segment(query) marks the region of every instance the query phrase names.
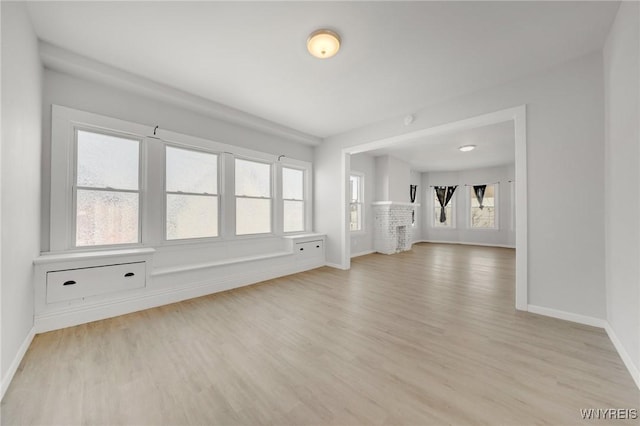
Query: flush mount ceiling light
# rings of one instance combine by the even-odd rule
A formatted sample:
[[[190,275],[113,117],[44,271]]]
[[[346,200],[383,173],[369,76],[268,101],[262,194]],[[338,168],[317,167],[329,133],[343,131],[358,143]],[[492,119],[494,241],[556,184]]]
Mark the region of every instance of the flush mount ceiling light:
[[[339,50],[341,41],[340,36],[335,32],[325,29],[320,29],[311,33],[307,41],[307,46],[309,53],[315,57],[322,59],[326,59],[335,55]]]
[[[476,145],[463,145],[465,146],[460,146],[458,149],[462,152],[468,152],[474,150],[476,147]]]

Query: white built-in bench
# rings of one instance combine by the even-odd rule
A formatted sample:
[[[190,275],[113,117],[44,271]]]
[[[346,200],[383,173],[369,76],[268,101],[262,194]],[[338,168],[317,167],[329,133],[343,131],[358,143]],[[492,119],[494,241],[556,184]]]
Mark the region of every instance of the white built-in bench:
[[[286,236],[279,238],[263,239],[262,244],[256,240],[205,245],[177,245],[165,247],[44,254],[34,260],[35,314],[36,332],[42,332],[97,320],[205,295],[319,267],[325,265],[324,235],[312,233]],[[255,252],[248,255],[236,255],[244,249]]]

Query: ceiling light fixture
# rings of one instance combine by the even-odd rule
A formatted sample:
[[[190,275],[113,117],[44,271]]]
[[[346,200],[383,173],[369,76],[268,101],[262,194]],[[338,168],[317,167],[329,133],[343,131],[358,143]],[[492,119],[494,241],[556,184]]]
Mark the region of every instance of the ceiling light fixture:
[[[462,152],[468,152],[474,150],[476,147],[476,145],[463,145],[465,146],[460,146],[458,149]]]
[[[340,36],[336,33],[330,30],[324,29],[320,29],[311,33],[307,41],[307,47],[310,54],[317,58],[326,59],[335,55],[339,50],[341,42]]]

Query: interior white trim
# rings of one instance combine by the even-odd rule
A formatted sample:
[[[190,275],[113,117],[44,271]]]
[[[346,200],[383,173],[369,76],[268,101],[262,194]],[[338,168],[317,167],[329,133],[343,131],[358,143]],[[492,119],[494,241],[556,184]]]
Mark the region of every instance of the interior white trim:
[[[303,170],[305,178],[305,231],[311,231],[313,200],[312,194],[313,182],[312,163],[209,140],[164,129],[156,136],[151,136],[153,128],[146,125],[52,104],[51,108],[52,118],[52,142],[51,165],[50,252],[101,250],[116,246],[75,247],[73,235],[75,230],[75,209],[72,202],[75,179],[75,128],[79,127],[123,135],[142,140],[141,171],[142,182],[141,187],[142,195],[140,215],[141,238],[139,242],[125,247],[159,246],[198,243],[194,239],[182,240],[167,240],[164,231],[166,221],[165,217],[164,158],[166,154],[165,146],[201,150],[218,155],[221,159],[218,177],[224,188],[219,188],[220,212],[219,236],[208,240],[213,241],[238,240],[250,237],[245,235],[239,236],[229,230],[234,229],[235,211],[232,165],[234,157],[269,163],[272,171],[272,234],[283,235],[281,220],[281,167],[288,166]]]
[[[335,263],[328,262],[324,264],[326,266],[337,269],[343,270],[347,270],[350,268],[345,268],[343,265]]]
[[[191,283],[183,287],[157,289],[133,296],[127,295],[117,299],[112,299],[88,305],[79,305],[71,306],[67,309],[38,315],[35,316],[35,332],[40,333],[113,317],[182,301],[236,288],[250,285],[267,280],[308,270],[319,265],[296,264],[293,260],[294,253],[289,253],[293,261],[260,268],[248,268],[222,277],[212,274],[207,279]]]
[[[640,389],[640,371],[636,365],[632,361],[631,357],[626,350],[615,333],[609,322],[607,321],[604,328],[618,353],[623,361],[628,370],[632,377],[637,387]]]
[[[350,200],[350,186],[349,177],[351,173],[351,157],[343,148],[341,155],[341,202],[341,207],[342,211],[341,220],[341,251],[342,255],[341,264],[336,266],[330,265],[339,269],[348,270],[351,266],[351,259],[350,255],[351,249],[351,237],[349,212]]]
[[[528,305],[528,311],[532,313],[564,320],[595,327],[601,328],[605,328],[607,323],[605,319],[596,318],[550,308],[534,305]]]
[[[612,343],[630,374],[636,385],[640,390],[640,371],[637,366],[633,363],[632,359],[618,338],[610,324],[607,320],[558,310],[534,305],[528,305],[528,311],[532,313],[595,327],[602,328],[605,330]]]
[[[39,41],[40,56],[46,68],[65,73],[84,79],[104,84],[160,101],[169,103],[188,110],[248,128],[297,142],[313,146],[319,145],[322,139],[239,110],[168,86],[99,62],[45,42]]]
[[[277,252],[258,255],[253,256],[237,257],[222,260],[196,264],[188,264],[188,265],[159,268],[154,269],[150,276],[170,275],[178,273],[210,268],[241,263],[246,263],[258,260],[266,260],[281,257],[291,256],[291,251],[280,251],[282,252]]]
[[[5,375],[1,380],[0,397],[0,402],[4,396],[20,365],[29,347],[35,336],[36,332],[35,327],[32,327],[21,345],[18,350]]]
[[[353,253],[351,254],[351,258],[353,258],[367,255],[375,253],[375,251],[373,250],[366,250],[357,253]]]
[[[412,243],[422,243],[451,244],[468,245],[473,246],[494,247],[503,248],[516,249],[515,245],[494,244],[488,243],[473,242],[453,241],[431,240],[417,240]]]
[[[342,149],[342,181],[345,187],[350,167],[350,155],[388,147],[403,142],[416,145],[422,143],[426,137],[443,134],[510,121],[514,121],[515,137],[516,229],[516,270],[515,303],[516,309],[526,311],[528,307],[528,256],[527,185],[526,128],[526,105],[521,105],[461,120],[382,139],[364,143]],[[343,203],[342,244],[342,265],[348,270],[350,263],[350,242],[346,220],[348,201],[343,191]]]

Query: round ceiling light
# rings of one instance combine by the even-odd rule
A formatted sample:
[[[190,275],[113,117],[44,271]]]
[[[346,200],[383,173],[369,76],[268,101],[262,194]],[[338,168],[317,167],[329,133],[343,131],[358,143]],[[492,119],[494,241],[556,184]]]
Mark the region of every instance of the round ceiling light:
[[[309,53],[315,57],[322,59],[326,59],[335,55],[339,50],[341,41],[340,36],[335,32],[325,29],[320,29],[311,33],[307,41],[307,46]]]
[[[476,145],[463,145],[465,146],[460,146],[458,149],[462,152],[468,152],[474,150],[476,147]]]

